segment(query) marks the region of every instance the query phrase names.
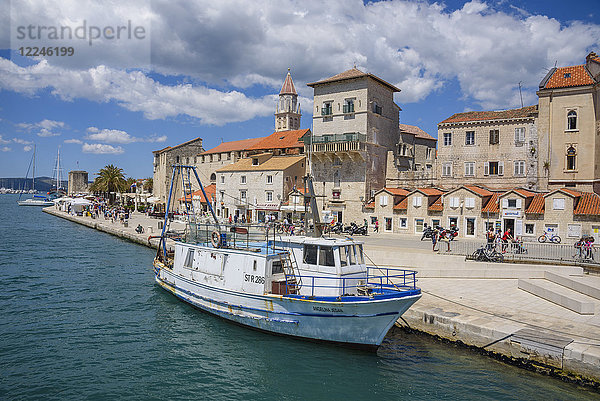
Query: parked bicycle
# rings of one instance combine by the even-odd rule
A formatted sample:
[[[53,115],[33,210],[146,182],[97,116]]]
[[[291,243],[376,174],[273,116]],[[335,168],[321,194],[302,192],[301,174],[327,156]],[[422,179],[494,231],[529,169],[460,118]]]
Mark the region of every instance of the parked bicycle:
[[[538,240],[540,243],[544,243],[547,241],[558,244],[561,243],[561,239],[558,235],[545,232],[540,236],[539,235]]]
[[[492,247],[485,245],[476,250],[471,256],[471,259],[478,261],[500,262],[504,262],[504,255],[496,250],[495,247]]]

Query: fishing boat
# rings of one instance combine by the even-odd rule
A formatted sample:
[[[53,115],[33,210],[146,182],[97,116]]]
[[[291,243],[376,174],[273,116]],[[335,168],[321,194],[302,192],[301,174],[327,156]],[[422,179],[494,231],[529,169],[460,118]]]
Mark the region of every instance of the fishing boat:
[[[33,193],[32,197],[21,201],[21,195],[17,201],[19,206],[51,206],[54,204],[51,199],[44,195],[37,194],[35,188],[35,173],[36,151],[36,147],[34,144],[34,149],[29,168],[33,164],[32,181],[32,189]],[[27,178],[29,170],[26,175]]]
[[[164,223],[154,264],[155,281],[163,288],[194,307],[243,325],[269,332],[312,340],[319,340],[370,348],[379,346],[390,328],[403,313],[421,297],[414,271],[366,266],[363,243],[351,238],[331,238],[322,236],[312,182],[309,175],[305,178],[307,199],[311,206],[313,226],[311,231],[308,217],[305,224],[308,236],[279,236],[271,226],[234,225],[230,226],[220,224],[210,203],[208,207],[213,221],[211,225],[200,224],[193,209],[193,203],[185,203],[186,229],[181,234],[169,229],[169,213],[175,187],[180,186],[187,197],[191,189],[191,178],[195,178],[204,193],[204,189],[193,166],[175,165],[173,170]]]

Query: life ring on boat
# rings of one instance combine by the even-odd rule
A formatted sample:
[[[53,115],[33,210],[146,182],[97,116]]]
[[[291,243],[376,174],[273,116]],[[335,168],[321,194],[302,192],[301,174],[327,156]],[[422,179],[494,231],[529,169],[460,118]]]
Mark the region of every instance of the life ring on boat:
[[[213,246],[213,247],[218,248],[221,246],[221,238],[220,233],[216,230],[211,233],[211,242]]]

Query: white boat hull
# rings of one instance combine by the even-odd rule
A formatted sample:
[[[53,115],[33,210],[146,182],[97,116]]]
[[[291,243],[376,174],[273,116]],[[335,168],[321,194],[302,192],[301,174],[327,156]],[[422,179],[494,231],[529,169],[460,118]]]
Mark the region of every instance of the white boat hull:
[[[51,201],[37,200],[32,199],[28,199],[26,200],[17,202],[19,206],[51,206],[55,204]]]
[[[402,296],[379,300],[367,300],[336,302],[319,301],[292,296],[268,294],[259,295],[233,291],[204,284],[198,281],[177,275],[169,269],[155,265],[156,281],[165,289],[184,301],[200,309],[243,325],[270,332],[302,338],[375,347],[380,345],[390,328],[403,313],[422,296],[420,292],[408,293]]]

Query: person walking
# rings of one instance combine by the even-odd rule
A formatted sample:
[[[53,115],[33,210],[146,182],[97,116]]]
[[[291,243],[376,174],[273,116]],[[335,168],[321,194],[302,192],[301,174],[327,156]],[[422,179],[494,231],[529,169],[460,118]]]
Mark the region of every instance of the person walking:
[[[513,239],[510,228],[507,228],[507,229],[502,237],[502,243],[503,241],[502,249],[502,253],[505,253],[508,245],[509,240],[512,241]]]
[[[494,246],[495,235],[493,227],[490,227],[486,233],[487,245],[488,250],[491,251]]]
[[[432,250],[433,252],[437,252],[436,246],[438,238],[439,231],[438,231],[437,227],[434,227],[431,234],[432,244]]]
[[[378,233],[379,228],[379,224],[378,220],[375,221],[374,232]]]

